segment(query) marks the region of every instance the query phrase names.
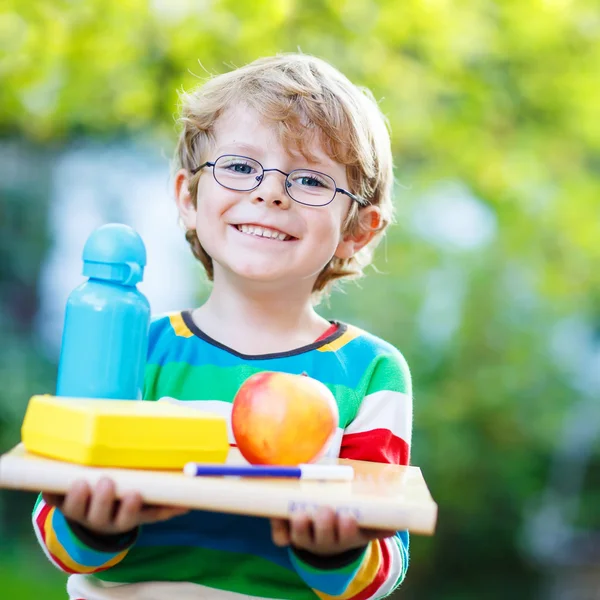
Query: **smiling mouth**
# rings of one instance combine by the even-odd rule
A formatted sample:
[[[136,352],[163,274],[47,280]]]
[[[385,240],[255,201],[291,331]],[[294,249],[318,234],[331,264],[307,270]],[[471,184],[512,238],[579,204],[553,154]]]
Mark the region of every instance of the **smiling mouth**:
[[[242,224],[233,226],[242,233],[253,236],[280,241],[290,241],[298,239],[278,230],[262,226]]]

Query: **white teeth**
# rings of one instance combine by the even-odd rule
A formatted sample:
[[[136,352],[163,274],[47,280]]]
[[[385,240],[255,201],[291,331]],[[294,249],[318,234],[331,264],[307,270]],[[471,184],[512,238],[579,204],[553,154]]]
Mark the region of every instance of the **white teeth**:
[[[290,237],[285,233],[259,226],[242,224],[238,225],[238,229],[244,233],[262,237],[284,241]]]

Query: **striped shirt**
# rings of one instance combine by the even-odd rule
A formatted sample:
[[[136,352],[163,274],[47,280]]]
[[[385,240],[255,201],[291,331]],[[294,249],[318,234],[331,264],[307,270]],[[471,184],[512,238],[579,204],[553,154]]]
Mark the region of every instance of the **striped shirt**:
[[[64,518],[58,509],[48,506],[40,496],[34,510],[33,521],[38,540],[51,562],[70,575],[67,588],[71,599],[220,599],[267,598],[293,600],[336,598],[352,600],[387,597],[403,580],[408,564],[408,533],[403,531],[390,538],[372,541],[365,549],[345,554],[338,562],[272,544],[269,519],[250,516],[197,511],[166,521],[142,526],[134,539],[127,535],[107,546]],[[358,328],[339,322],[314,343],[292,351],[258,356],[243,355],[208,337],[194,324],[189,310],[159,317],[151,323],[143,399],[150,401],[168,397],[222,415],[227,419],[230,443],[234,443],[230,420],[233,399],[240,385],[250,376],[262,370],[306,374],[324,383],[332,392],[338,404],[340,418],[338,431],[328,450],[328,456],[409,465],[412,422],[412,398],[410,374],[403,356],[390,344]]]

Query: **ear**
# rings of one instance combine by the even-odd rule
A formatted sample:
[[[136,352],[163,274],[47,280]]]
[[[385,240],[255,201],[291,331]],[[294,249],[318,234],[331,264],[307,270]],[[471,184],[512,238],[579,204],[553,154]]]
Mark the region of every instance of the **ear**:
[[[185,169],[180,169],[175,176],[175,180],[174,184],[175,190],[175,199],[181,222],[186,230],[191,230],[196,228],[196,214],[197,212],[195,199],[191,195],[189,191],[189,181],[190,177],[189,172]]]
[[[381,226],[381,213],[379,207],[375,206],[368,206],[360,209],[358,218],[359,222],[356,231],[346,233],[342,238],[336,250],[334,256],[341,259],[349,259],[370,242]]]

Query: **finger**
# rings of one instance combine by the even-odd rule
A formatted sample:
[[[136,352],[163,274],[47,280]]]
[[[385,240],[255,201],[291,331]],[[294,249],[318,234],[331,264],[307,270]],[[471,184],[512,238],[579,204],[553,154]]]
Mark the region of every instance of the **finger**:
[[[175,517],[184,515],[190,512],[190,509],[183,507],[163,507],[163,511],[164,519],[170,519]]]
[[[286,546],[290,544],[290,528],[289,521],[282,519],[271,519],[271,530],[273,543],[278,546]]]
[[[336,515],[333,509],[329,507],[320,507],[317,511],[313,519],[314,543],[319,550],[328,551],[336,550],[338,536],[337,531]]]
[[[368,542],[363,539],[356,519],[353,515],[347,514],[340,514],[337,519],[337,523],[338,540],[341,546],[348,547],[355,546],[357,547]]]
[[[119,504],[116,515],[114,519],[114,526],[116,531],[121,532],[125,532],[137,527],[140,523],[140,519],[143,503],[141,495],[136,492],[129,492],[124,495]]]
[[[87,516],[88,522],[91,528],[102,530],[112,525],[116,497],[115,496],[115,486],[113,481],[107,478],[102,478],[96,483],[91,496],[90,507]]]
[[[73,483],[65,497],[65,499],[60,509],[64,516],[74,521],[80,522],[85,521],[91,494],[90,486],[87,482],[79,480]]]
[[[370,541],[376,539],[383,539],[395,536],[397,532],[393,530],[388,530],[372,529],[360,528],[360,534],[366,541]]]
[[[47,505],[56,507],[60,509],[65,499],[65,494],[57,494],[45,492],[41,494],[44,501]]]
[[[298,512],[292,515],[290,522],[290,538],[292,545],[296,546],[296,547],[310,550],[313,546],[312,523],[310,517],[305,513]]]
[[[172,507],[148,505],[142,508],[140,516],[140,523],[149,523],[162,521],[186,514],[186,513],[190,512],[189,509],[182,507]]]

